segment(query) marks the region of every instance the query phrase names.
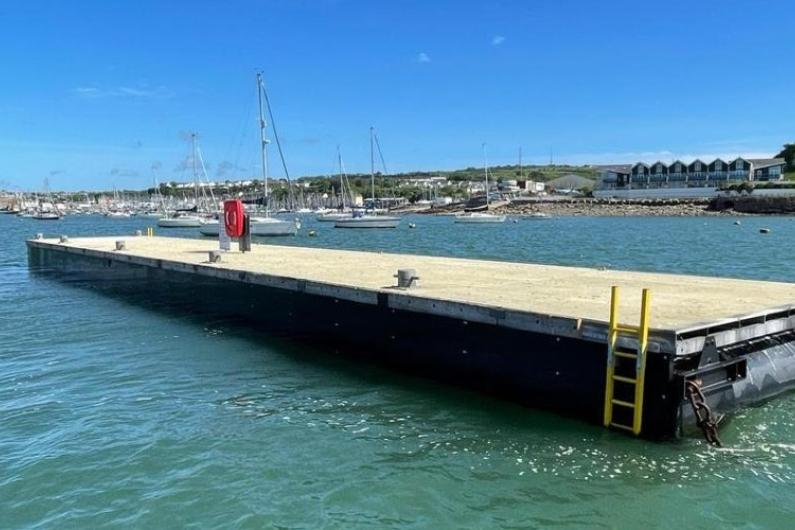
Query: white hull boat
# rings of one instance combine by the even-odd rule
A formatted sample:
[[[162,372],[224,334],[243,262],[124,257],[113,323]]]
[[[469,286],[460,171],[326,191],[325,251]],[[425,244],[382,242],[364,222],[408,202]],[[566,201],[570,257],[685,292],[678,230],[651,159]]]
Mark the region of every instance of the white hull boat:
[[[219,236],[220,226],[220,222],[217,220],[208,220],[201,223],[199,230],[202,235],[209,236]]]
[[[164,217],[159,219],[157,223],[159,227],[168,228],[193,228],[200,227],[203,221],[197,216],[183,215],[185,216],[169,217]]]
[[[300,223],[296,221],[292,222],[268,217],[263,218],[252,218],[250,224],[252,236],[295,236],[300,227]]]
[[[549,219],[550,217],[548,214],[540,212],[534,212],[536,213],[532,213],[522,216],[522,219],[529,220],[538,220]]]
[[[340,220],[351,219],[353,216],[353,214],[348,212],[330,212],[316,215],[316,220],[319,222],[335,222]]]
[[[454,222],[468,224],[494,224],[506,222],[506,215],[497,215],[484,212],[470,212],[456,215]],[[485,192],[485,209],[488,210],[489,206],[489,195],[490,191],[488,163],[486,155],[486,144],[483,142],[482,147],[484,160]]]
[[[401,217],[392,216],[363,215],[365,216],[354,217],[338,220],[335,223],[335,228],[396,228],[400,223]]]
[[[60,220],[61,216],[57,213],[51,212],[39,212],[32,215],[32,218],[38,220]]]
[[[264,237],[285,236],[295,236],[300,227],[300,223],[287,221],[271,218],[252,218],[250,224],[252,236]],[[201,235],[218,237],[221,229],[220,222],[216,220],[210,220],[202,223],[199,229]]]
[[[457,215],[455,218],[455,223],[485,224],[503,223],[506,219],[506,215],[498,215],[476,212],[468,213]]]

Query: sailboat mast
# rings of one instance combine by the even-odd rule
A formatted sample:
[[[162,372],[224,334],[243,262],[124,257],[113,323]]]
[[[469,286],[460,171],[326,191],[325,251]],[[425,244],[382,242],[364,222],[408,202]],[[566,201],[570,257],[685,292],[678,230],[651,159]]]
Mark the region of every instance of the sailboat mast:
[[[375,212],[375,188],[374,165],[374,127],[370,126],[370,147],[371,169],[371,194],[372,208]]]
[[[339,145],[337,145],[337,150],[338,168],[340,183],[340,195],[342,206],[343,211],[345,207],[345,189],[343,172],[341,154]]]
[[[489,186],[488,169],[488,165],[486,151],[486,145],[484,142],[482,145],[484,164],[485,186],[486,211],[488,210],[489,202]]]
[[[266,216],[269,212],[269,190],[268,169],[267,146],[269,142],[266,137],[266,122],[264,117],[262,101],[262,77],[259,71],[256,76],[257,82],[257,94],[258,104],[261,151],[261,163],[262,175],[264,183],[264,189]]]
[[[191,134],[192,154],[191,158],[192,164],[192,169],[194,185],[194,197],[195,205],[198,211],[199,195],[199,190],[197,172],[197,159],[196,136],[195,132]],[[114,193],[115,195],[115,188]]]

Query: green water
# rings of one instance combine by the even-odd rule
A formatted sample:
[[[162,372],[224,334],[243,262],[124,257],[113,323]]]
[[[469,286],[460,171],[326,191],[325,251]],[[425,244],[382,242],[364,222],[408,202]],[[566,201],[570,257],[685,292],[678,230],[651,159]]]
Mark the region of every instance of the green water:
[[[0,528],[184,527],[272,528],[791,528],[795,508],[795,396],[789,395],[735,415],[722,431],[726,449],[712,449],[697,438],[655,445],[581,423],[348,361],[221,320],[214,321],[106,296],[97,291],[28,275],[23,239],[41,231],[56,235],[132,233],[153,221],[73,218],[51,223],[0,215]],[[454,225],[449,218],[415,217],[416,230],[346,232],[318,224],[316,239],[304,234],[285,243],[708,274],[795,281],[795,221],[791,218],[743,218],[739,227],[729,218],[567,218],[491,226]],[[761,226],[771,227],[771,234],[758,234]]]

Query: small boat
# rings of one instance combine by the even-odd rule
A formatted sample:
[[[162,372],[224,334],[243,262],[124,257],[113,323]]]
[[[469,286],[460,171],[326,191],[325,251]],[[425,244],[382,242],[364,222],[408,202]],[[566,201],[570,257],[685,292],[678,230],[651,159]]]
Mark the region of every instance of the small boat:
[[[112,218],[127,218],[131,217],[131,214],[127,212],[121,211],[110,211],[105,214],[105,217]]]
[[[295,236],[301,225],[298,220],[291,222],[270,217],[259,217],[252,218],[250,224],[252,236]]]
[[[50,211],[40,211],[31,215],[32,218],[38,220],[60,220],[61,218],[60,214],[56,212]]]
[[[550,215],[540,212],[535,212],[527,214],[526,214],[520,217],[523,219],[528,220],[534,220],[549,219]]]
[[[220,222],[217,220],[202,220],[199,227],[199,231],[202,235],[209,236],[219,236],[220,226]]]
[[[339,220],[349,219],[353,217],[353,214],[350,212],[329,212],[327,213],[321,213],[316,216],[316,221],[321,222],[335,222]]]
[[[485,203],[484,212],[469,212],[457,215],[455,218],[455,223],[486,224],[503,223],[506,219],[506,215],[498,215],[487,213],[489,206],[489,177],[488,164],[486,154],[486,145],[484,142],[482,146],[484,161],[485,187]]]
[[[193,215],[177,215],[172,217],[161,217],[157,223],[159,227],[168,228],[194,228],[202,226],[202,220],[200,217]]]
[[[275,236],[295,236],[300,228],[300,222],[296,220],[292,222],[282,220],[269,217],[253,217],[250,222],[251,232],[252,236],[268,237]],[[219,220],[207,220],[202,222],[199,228],[201,235],[218,237],[221,229]]]
[[[339,208],[335,209],[326,209],[317,212],[316,221],[321,222],[334,222],[347,219],[354,217],[354,211],[350,207],[346,206],[346,184],[347,176],[346,176],[339,146],[337,146],[337,153],[339,184],[339,194],[341,202]]]
[[[337,220],[335,223],[335,228],[396,228],[400,224],[401,218],[396,216],[372,215],[362,215],[360,216],[353,216],[349,218]]]
[[[17,209],[14,209],[10,207],[6,207],[8,208],[0,209],[0,214],[19,214],[21,210]]]
[[[374,150],[374,145],[377,141],[375,134],[374,128],[370,127],[371,180],[371,213],[364,213],[360,210],[354,212],[349,218],[339,219],[335,221],[335,228],[365,228],[369,229],[386,228],[397,228],[402,220],[399,216],[393,216],[377,214],[376,206],[375,187]],[[383,161],[379,145],[378,150],[381,160]],[[386,168],[384,168],[384,175],[386,172]]]
[[[499,215],[477,212],[471,212],[458,215],[455,218],[455,223],[487,224],[492,223],[503,223],[506,219],[506,215]]]

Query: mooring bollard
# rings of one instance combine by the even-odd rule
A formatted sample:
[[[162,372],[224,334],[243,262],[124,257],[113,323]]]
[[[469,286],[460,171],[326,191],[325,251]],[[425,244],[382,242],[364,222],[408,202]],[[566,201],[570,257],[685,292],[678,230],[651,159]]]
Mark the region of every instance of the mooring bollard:
[[[43,233],[36,233],[35,235],[35,239],[38,240],[42,240],[43,238]]]
[[[61,243],[65,243],[69,241],[69,239],[67,235],[61,235],[60,237],[60,241]]]
[[[221,262],[221,255],[222,255],[220,250],[212,250],[208,252],[209,256],[209,263],[217,263]]]
[[[142,235],[142,231],[140,230],[136,230],[135,234],[137,237],[141,237]]]
[[[418,282],[420,278],[416,275],[416,269],[399,269],[395,277],[398,281],[398,288],[406,289],[418,286]]]
[[[117,240],[115,243],[115,248],[117,251],[121,251],[126,250],[126,242],[123,240]]]

